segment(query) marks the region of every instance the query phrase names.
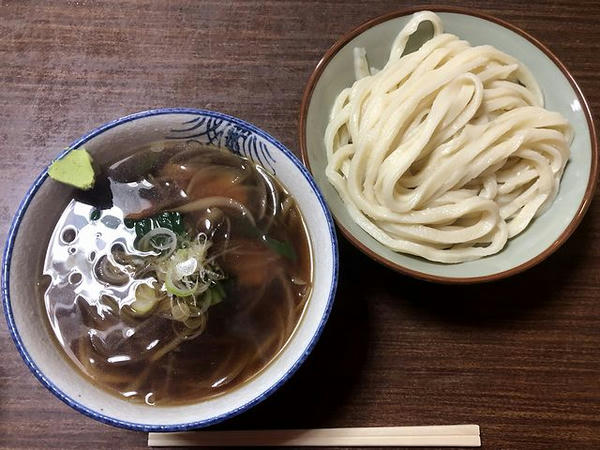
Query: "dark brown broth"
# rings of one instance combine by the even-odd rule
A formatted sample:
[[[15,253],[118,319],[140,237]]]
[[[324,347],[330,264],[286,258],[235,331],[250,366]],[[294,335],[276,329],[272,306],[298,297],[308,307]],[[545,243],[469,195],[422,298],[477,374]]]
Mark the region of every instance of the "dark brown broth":
[[[226,239],[224,218],[216,220],[204,211],[188,213],[184,217],[189,232],[205,231],[213,242],[212,252],[233,249],[216,258],[228,277],[225,300],[208,310],[206,328],[200,336],[185,341],[158,359],[156,354],[175,339],[182,325],[155,312],[147,318],[137,319],[126,313],[127,306],[107,295],[97,299],[105,310],[101,316],[91,298],[63,294],[59,299],[50,288],[46,293],[45,304],[55,334],[74,363],[100,386],[133,400],[158,405],[169,405],[195,402],[233,389],[260,372],[281,350],[292,334],[302,314],[311,289],[312,275],[311,253],[306,228],[299,210],[285,189],[268,175],[261,175],[253,163],[224,151],[198,145],[165,142],[152,145],[165,147],[161,153],[152,156],[152,162],[144,166],[149,149],[143,148],[126,161],[114,164],[108,173],[115,196],[113,210],[125,209],[123,215],[132,212],[131,203],[166,211],[190,201],[188,173],[196,174],[209,167],[211,176],[199,176],[206,186],[198,189],[202,198],[219,194],[239,199],[257,219],[256,224],[259,234],[249,233],[247,217],[221,209],[230,220],[230,236]],[[292,244],[297,258],[293,259],[280,255],[265,243],[263,236]],[[127,185],[127,196],[139,195],[142,199],[121,198]],[[84,251],[95,254],[97,250],[91,246]],[[215,189],[210,187],[210,182],[219,184]],[[183,176],[172,167],[180,167]],[[67,209],[78,205],[73,201]],[[232,181],[230,187],[223,179]],[[148,188],[148,179],[154,187]]]

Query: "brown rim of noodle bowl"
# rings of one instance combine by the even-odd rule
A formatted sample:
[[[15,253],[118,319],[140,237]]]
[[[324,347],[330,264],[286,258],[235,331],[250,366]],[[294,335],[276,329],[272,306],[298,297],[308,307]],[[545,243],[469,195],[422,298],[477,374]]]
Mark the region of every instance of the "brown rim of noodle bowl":
[[[393,262],[371,250],[348,231],[334,215],[336,224],[344,236],[355,246],[372,259],[398,272],[428,281],[443,283],[468,284],[485,282],[502,279],[524,271],[538,264],[558,249],[574,231],[581,221],[591,202],[595,190],[598,174],[598,148],[596,131],[588,104],[575,80],[561,61],[546,47],[538,40],[519,28],[505,21],[486,14],[457,7],[429,6],[402,9],[379,16],[363,23],[344,35],[328,49],[313,71],[306,86],[301,103],[298,128],[301,156],[304,163],[311,172],[306,145],[306,122],[308,110],[314,88],[325,68],[333,57],[346,45],[357,36],[372,27],[389,20],[426,10],[438,12],[457,13],[483,19],[500,25],[512,31],[525,38],[539,49],[559,68],[574,90],[580,103],[590,131],[591,157],[591,164],[588,182],[584,196],[573,219],[554,242],[538,255],[523,263],[508,270],[485,276],[471,277],[450,277],[434,275],[409,269]]]

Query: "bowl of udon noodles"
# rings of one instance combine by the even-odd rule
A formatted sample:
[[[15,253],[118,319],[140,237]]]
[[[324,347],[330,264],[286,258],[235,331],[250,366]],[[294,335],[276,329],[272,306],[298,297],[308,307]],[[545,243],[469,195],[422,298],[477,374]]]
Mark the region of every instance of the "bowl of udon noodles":
[[[300,110],[299,135],[301,154],[323,193],[342,234],[371,258],[401,273],[434,282],[451,283],[474,283],[500,279],[526,270],[549,256],[569,237],[584,216],[595,190],[598,166],[597,137],[589,109],[581,91],[563,64],[541,43],[522,30],[502,20],[480,13],[452,7],[435,7],[430,10],[419,8],[397,11],[369,20],[342,37],[327,51],[308,80]]]
[[[291,376],[312,350],[327,320],[336,290],[338,260],[335,228],[318,188],[297,158],[273,137],[246,122],[221,113],[194,109],[161,109],[137,113],[106,124],[84,135],[57,157],[56,165],[89,154],[96,177],[92,188],[83,190],[53,180],[45,169],[29,189],[12,222],[4,256],[2,293],[7,322],[18,351],[37,379],[57,397],[80,412],[107,424],[143,431],[176,431],[208,426],[240,413],[267,397]]]

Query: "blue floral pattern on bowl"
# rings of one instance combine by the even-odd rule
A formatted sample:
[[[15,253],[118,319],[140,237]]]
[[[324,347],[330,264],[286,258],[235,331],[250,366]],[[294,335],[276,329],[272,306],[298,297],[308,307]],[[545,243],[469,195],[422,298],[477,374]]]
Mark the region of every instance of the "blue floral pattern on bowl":
[[[266,142],[248,129],[229,122],[223,119],[214,117],[199,116],[193,119],[182,122],[182,127],[169,130],[171,134],[165,137],[165,139],[172,140],[190,140],[205,144],[213,145],[226,148],[238,155],[248,158],[254,162],[260,164],[271,173],[275,176],[276,172],[274,165],[275,160],[270,153]]]

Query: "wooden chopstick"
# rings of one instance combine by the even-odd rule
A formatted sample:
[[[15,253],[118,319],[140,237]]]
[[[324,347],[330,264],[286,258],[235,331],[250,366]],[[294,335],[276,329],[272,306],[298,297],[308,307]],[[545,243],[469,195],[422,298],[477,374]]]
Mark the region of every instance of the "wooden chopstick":
[[[445,425],[440,426],[378,427],[289,430],[206,431],[181,432],[169,433],[149,433],[148,446],[152,447],[175,446],[332,446],[401,446],[424,447],[434,446],[475,447],[481,446],[479,425]]]

